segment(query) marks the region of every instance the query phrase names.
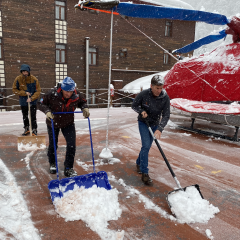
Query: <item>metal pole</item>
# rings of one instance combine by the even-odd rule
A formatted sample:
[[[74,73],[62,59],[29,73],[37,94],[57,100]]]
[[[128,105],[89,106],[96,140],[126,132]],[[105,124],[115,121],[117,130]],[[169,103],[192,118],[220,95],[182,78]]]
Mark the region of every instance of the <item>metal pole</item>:
[[[86,98],[88,104],[89,102],[89,42],[90,38],[88,37],[84,38],[86,39]]]
[[[109,65],[109,75],[108,92],[108,107],[107,122],[107,126],[106,143],[106,150],[108,147],[108,131],[109,119],[109,115],[110,99],[110,91],[111,77],[111,73],[112,57],[112,40],[113,24],[113,10],[112,8],[111,19],[111,23],[110,40],[110,48]]]

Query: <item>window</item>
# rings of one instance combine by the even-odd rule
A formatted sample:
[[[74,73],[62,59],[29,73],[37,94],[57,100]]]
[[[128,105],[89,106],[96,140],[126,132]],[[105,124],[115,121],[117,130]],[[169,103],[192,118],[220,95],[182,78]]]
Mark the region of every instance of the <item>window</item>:
[[[170,21],[166,21],[165,28],[165,36],[168,37],[172,37],[172,22]]]
[[[55,1],[55,11],[56,19],[63,20],[67,19],[66,18],[65,11],[65,4],[66,6],[65,2],[59,1]]]
[[[97,48],[91,47],[89,49],[89,65],[97,65],[97,57],[98,53],[97,55],[98,51],[97,53]]]
[[[56,63],[66,63],[66,46],[64,45],[56,45]]]
[[[169,54],[165,52],[164,53],[164,59],[163,63],[166,64],[170,64],[170,59],[171,59]],[[171,52],[171,50],[168,50],[168,52]]]
[[[4,58],[2,56],[2,39],[0,37],[0,59]]]

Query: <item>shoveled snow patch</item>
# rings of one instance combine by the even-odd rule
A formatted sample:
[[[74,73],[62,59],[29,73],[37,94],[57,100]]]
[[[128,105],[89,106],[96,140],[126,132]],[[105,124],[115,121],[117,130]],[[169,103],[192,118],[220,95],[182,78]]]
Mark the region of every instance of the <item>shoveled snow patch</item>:
[[[108,221],[113,220],[117,220],[121,216],[122,210],[119,205],[118,198],[119,192],[115,189],[107,190],[104,188],[98,188],[95,184],[93,187],[86,189],[83,186],[79,188],[77,186],[72,190],[65,193],[64,194],[63,198],[55,198],[54,203],[57,213],[67,221],[81,220],[85,222],[91,230],[95,231],[102,239],[107,240],[122,240],[124,236],[124,231],[116,231],[108,229]]]
[[[168,200],[171,206],[171,210],[176,216],[178,220],[182,223],[206,223],[215,216],[213,215],[221,211],[216,207],[211,204],[206,200],[201,198],[199,192],[194,186],[186,187],[186,191],[177,191],[172,193],[168,195]]]
[[[18,143],[18,151],[34,151],[38,149],[45,149],[46,147],[46,145],[42,144],[41,143],[40,147],[37,147],[37,146],[36,142],[35,144],[27,143],[29,144]]]
[[[104,148],[99,155],[100,158],[109,159],[107,158],[112,158],[113,156],[110,150],[111,149],[105,148]]]
[[[120,159],[116,158],[111,158],[107,159],[98,159],[94,161],[95,163],[95,167],[106,165],[112,165],[116,163],[120,163],[121,162]],[[75,162],[80,166],[86,171],[88,171],[88,169],[93,167],[93,164],[89,164],[87,163],[91,161],[85,162],[79,160],[81,159],[79,159]]]
[[[208,238],[212,240],[215,238],[212,236],[212,232],[208,229],[205,229],[207,230],[205,231]]]
[[[0,158],[0,171],[1,175],[0,188],[0,228],[1,230],[0,235],[0,239],[14,239],[7,236],[12,235],[15,239],[22,240],[32,240],[32,239],[36,240],[41,239],[31,220],[31,215],[27,208],[26,204],[21,193],[21,188],[17,186],[15,179]]]

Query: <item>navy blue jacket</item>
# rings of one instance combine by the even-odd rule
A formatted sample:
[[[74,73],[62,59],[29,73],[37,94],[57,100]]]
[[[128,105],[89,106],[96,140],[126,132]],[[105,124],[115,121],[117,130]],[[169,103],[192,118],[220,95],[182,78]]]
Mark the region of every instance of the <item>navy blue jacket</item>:
[[[145,110],[148,115],[148,121],[151,127],[152,126],[158,126],[157,130],[161,131],[162,132],[168,121],[170,117],[170,101],[169,97],[164,89],[162,90],[161,94],[157,97],[152,94],[152,92],[151,88],[144,90],[137,95],[132,104],[132,109],[138,113],[139,113],[138,120],[145,123],[144,119],[141,114]]]

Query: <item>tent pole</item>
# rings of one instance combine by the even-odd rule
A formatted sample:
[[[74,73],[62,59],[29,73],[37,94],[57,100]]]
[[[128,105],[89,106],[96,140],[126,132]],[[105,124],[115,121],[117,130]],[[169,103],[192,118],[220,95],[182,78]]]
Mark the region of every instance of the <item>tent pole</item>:
[[[107,126],[106,143],[106,149],[108,149],[108,131],[109,119],[109,115],[110,99],[110,89],[111,79],[111,75],[112,59],[112,41],[113,25],[113,10],[112,8],[111,15],[111,22],[110,39],[110,48],[109,65],[109,75],[108,92],[108,105],[107,122]]]

